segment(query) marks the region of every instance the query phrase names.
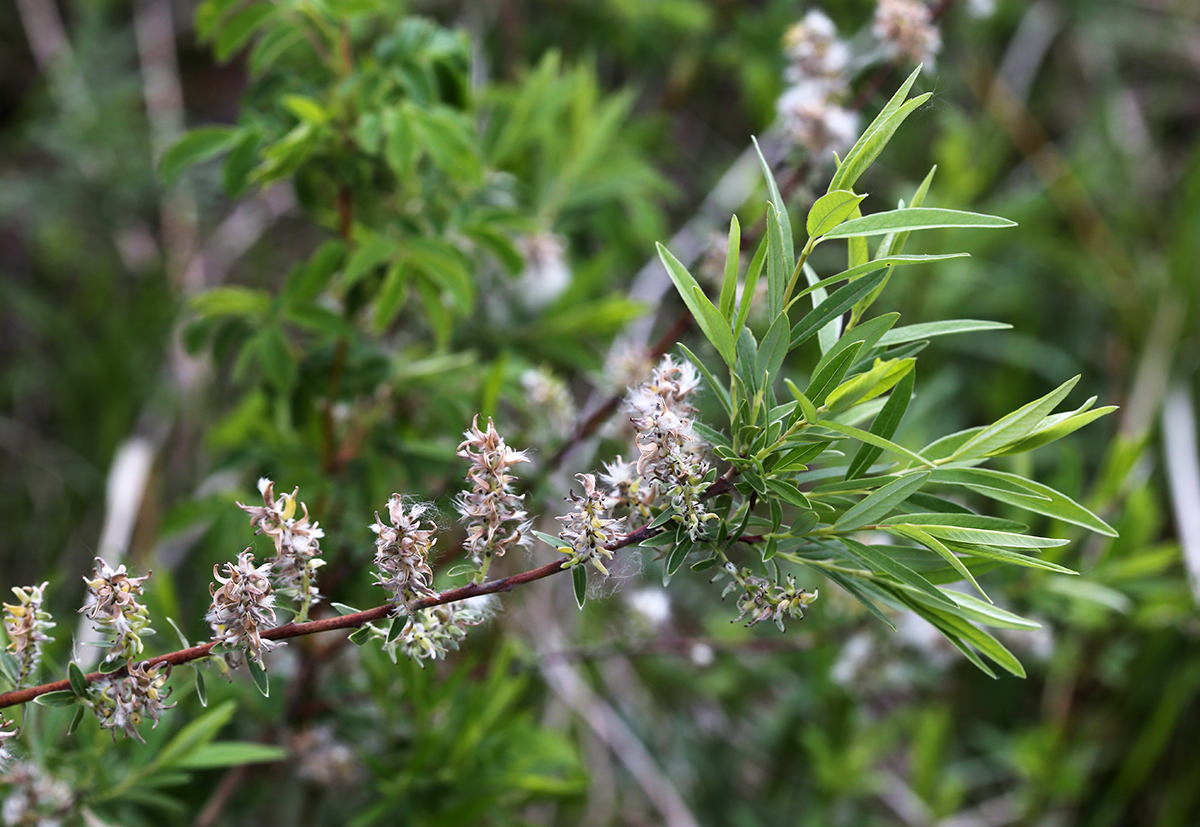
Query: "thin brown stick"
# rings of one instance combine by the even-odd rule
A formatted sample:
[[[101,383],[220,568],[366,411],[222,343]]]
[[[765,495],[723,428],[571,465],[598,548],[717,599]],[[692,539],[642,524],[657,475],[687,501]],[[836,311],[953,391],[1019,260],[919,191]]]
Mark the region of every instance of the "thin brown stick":
[[[405,608],[407,615],[423,609],[489,594],[510,591],[516,586],[540,580],[568,569],[565,560],[556,560],[537,568],[483,583],[472,583],[436,594],[410,601]],[[297,624],[289,623],[263,631],[260,636],[267,640],[282,640],[341,629],[355,628],[393,616],[397,606],[389,603],[350,614]],[[68,679],[0,694],[0,709],[23,704],[48,693],[71,689]],[[208,657],[217,641],[205,643],[147,659],[144,663],[149,667],[163,663],[175,666]],[[636,544],[658,534],[662,529],[643,526],[625,537],[606,546],[610,551]],[[120,677],[127,670],[123,667],[110,673],[92,672],[85,676],[88,684],[104,678]]]

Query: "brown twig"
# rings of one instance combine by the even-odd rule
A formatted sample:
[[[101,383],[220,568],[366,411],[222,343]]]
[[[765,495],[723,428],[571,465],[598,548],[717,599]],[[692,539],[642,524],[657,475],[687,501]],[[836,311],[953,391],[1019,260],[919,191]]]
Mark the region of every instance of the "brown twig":
[[[404,609],[409,615],[421,609],[459,601],[473,597],[512,590],[516,586],[539,580],[569,569],[565,560],[556,560],[537,568],[483,583],[472,583],[409,602]],[[263,631],[260,637],[267,640],[282,640],[341,629],[356,628],[391,617],[396,611],[396,604],[390,603],[350,614],[302,623],[289,623]],[[70,689],[70,682],[66,679],[0,694],[0,709],[23,704],[48,693]],[[208,657],[217,641],[205,643],[147,659],[144,663],[148,666],[161,664],[180,665]],[[605,547],[613,551],[633,545],[657,535],[663,529],[644,526]],[[110,673],[92,672],[85,676],[88,684],[106,678],[120,677],[127,670],[123,667]]]

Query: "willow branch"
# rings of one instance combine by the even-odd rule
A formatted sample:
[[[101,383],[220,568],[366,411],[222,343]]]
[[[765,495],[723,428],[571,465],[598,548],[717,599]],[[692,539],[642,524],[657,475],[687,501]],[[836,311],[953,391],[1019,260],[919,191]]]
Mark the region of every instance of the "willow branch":
[[[556,560],[537,568],[482,583],[472,583],[407,602],[404,612],[410,615],[419,610],[484,595],[510,591],[517,586],[543,579],[569,569],[566,560]],[[397,607],[393,602],[346,615],[299,623],[289,623],[263,631],[260,636],[267,640],[283,640],[342,629],[356,628],[397,615]],[[71,688],[69,681],[64,679],[29,688],[14,690],[0,694],[0,709],[27,703],[42,695]],[[150,658],[143,662],[149,667],[161,664],[177,666],[209,657],[217,641],[205,643]],[[605,547],[613,551],[636,544],[660,533],[662,529],[644,526]],[[120,677],[128,671],[123,667],[110,673],[92,672],[85,676],[89,684],[102,679]]]

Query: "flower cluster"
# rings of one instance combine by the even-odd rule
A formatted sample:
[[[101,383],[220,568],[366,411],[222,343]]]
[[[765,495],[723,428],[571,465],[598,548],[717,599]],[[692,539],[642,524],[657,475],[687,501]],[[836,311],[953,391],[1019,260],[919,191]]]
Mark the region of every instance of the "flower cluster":
[[[17,764],[1,779],[7,788],[3,804],[0,808],[0,817],[5,825],[36,825],[40,827],[59,826],[72,808],[73,798],[71,789],[63,782],[48,775],[35,764],[25,761]]]
[[[746,626],[752,626],[767,619],[772,619],[780,631],[784,631],[784,617],[799,619],[803,617],[803,609],[818,598],[818,590],[810,592],[797,588],[793,576],[787,575],[785,587],[763,577],[755,575],[747,569],[738,569],[732,562],[725,563],[725,572],[733,579],[722,592],[722,597],[738,589],[743,590],[736,603],[740,613],[734,621],[749,617]]]
[[[533,311],[544,307],[560,295],[570,284],[572,274],[566,258],[564,239],[552,232],[540,231],[518,239],[519,249],[526,262],[517,283],[522,303]]]
[[[471,469],[465,477],[473,489],[458,496],[456,505],[468,532],[464,547],[474,564],[478,566],[480,581],[486,574],[493,557],[503,556],[507,548],[529,544],[528,532],[532,523],[523,509],[523,496],[513,493],[512,483],[518,478],[508,472],[512,465],[529,461],[525,452],[511,449],[498,434],[489,417],[486,431],[480,431],[477,416],[457,450],[457,455],[470,461]]]
[[[144,648],[142,637],[155,633],[149,627],[148,609],[136,599],[142,594],[142,584],[151,576],[131,577],[123,564],[115,569],[98,556],[92,578],[83,577],[88,589],[84,605],[79,611],[98,624],[95,630],[108,632],[115,635],[105,661],[111,661],[121,658],[131,659],[141,654]]]
[[[646,483],[637,472],[636,462],[626,461],[621,455],[617,455],[612,462],[604,462],[605,471],[599,475],[599,479],[608,487],[609,508],[614,512],[627,511],[629,515],[636,515],[644,521],[651,519],[650,507],[656,493],[652,484]]]
[[[18,676],[16,688],[20,688],[27,677],[35,673],[41,657],[41,644],[54,640],[45,633],[54,626],[50,614],[42,608],[45,587],[49,584],[45,582],[38,586],[12,588],[17,598],[16,604],[3,604],[4,614],[4,630],[8,639],[8,649],[18,662]]]
[[[369,528],[377,535],[375,560],[377,583],[390,593],[399,606],[414,598],[431,594],[432,571],[428,563],[430,551],[436,541],[433,536],[437,527],[420,529],[420,517],[428,509],[425,505],[413,504],[407,514],[400,494],[393,494],[389,500],[388,509],[391,525],[385,525],[376,512],[376,522]]]
[[[245,649],[253,660],[262,666],[262,653],[283,644],[261,638],[261,630],[275,626],[274,596],[268,577],[270,562],[255,568],[252,550],[248,548],[239,554],[237,564],[224,563],[225,576],[221,577],[218,567],[214,566],[214,577],[221,585],[217,588],[210,584],[212,604],[205,618],[212,627],[214,639],[236,649]]]
[[[315,585],[316,571],[325,562],[317,557],[321,552],[319,541],[325,534],[316,521],[310,523],[306,503],[298,503],[303,516],[296,518],[298,487],[290,494],[283,494],[276,498],[272,481],[263,477],[257,484],[264,501],[264,506],[248,506],[238,502],[238,506],[249,513],[257,534],[264,534],[272,538],[275,548],[275,555],[270,562],[275,590],[299,600],[301,604],[301,617],[306,616],[308,607],[319,599],[318,591]]]
[[[654,486],[655,491],[669,499],[677,521],[682,523],[692,541],[698,540],[704,532],[704,524],[717,517],[705,509],[701,499],[711,467],[704,455],[705,442],[694,432],[691,415],[696,411],[687,400],[699,387],[699,378],[695,367],[689,362],[676,363],[669,355],[664,357],[648,382],[630,391],[628,402],[636,414],[631,420],[637,431],[636,441],[640,456],[636,465],[637,473]]]
[[[520,379],[531,409],[536,415],[538,423],[543,426],[547,437],[561,437],[567,434],[576,416],[575,406],[566,384],[549,370],[544,368],[522,372]]]
[[[935,58],[942,46],[939,30],[933,22],[931,9],[919,0],[879,0],[872,23],[872,33],[881,45],[887,57],[892,60],[905,59],[924,64],[929,69],[933,68]]]
[[[459,641],[466,636],[468,628],[484,623],[492,615],[492,602],[484,598],[475,598],[461,603],[447,604],[421,609],[411,616],[397,637],[385,645],[385,649],[395,662],[397,652],[419,662],[443,658],[450,649],[457,650]]]
[[[835,25],[827,15],[815,8],[786,32],[784,40],[784,49],[789,62],[785,75],[789,86],[777,101],[777,109],[783,130],[792,144],[804,148],[811,158],[827,158],[832,152],[843,153],[856,141],[859,126],[857,114],[839,104],[848,93],[847,67],[850,61],[850,50],[847,44],[838,38]]]
[[[558,536],[570,545],[559,550],[570,555],[568,565],[572,567],[589,561],[600,573],[609,574],[600,557],[612,558],[613,552],[606,546],[621,538],[624,518],[614,519],[605,517],[612,500],[602,491],[597,491],[595,474],[577,474],[576,478],[582,482],[584,493],[582,497],[571,491],[568,498],[577,508],[568,515],[555,518],[567,524]]]
[[[112,730],[114,741],[118,730],[126,736],[145,743],[137,728],[148,717],[152,722],[152,728],[156,727],[162,711],[175,705],[164,703],[171,690],[164,688],[170,672],[170,665],[160,663],[150,666],[145,662],[138,664],[129,664],[126,677],[116,680],[105,678],[94,683],[90,694],[91,704],[102,728]]]

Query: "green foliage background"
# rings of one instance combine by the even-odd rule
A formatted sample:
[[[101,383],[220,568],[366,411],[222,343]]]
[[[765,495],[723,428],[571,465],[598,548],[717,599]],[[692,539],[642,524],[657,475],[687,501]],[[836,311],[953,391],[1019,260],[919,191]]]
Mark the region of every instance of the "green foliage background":
[[[992,680],[908,625],[895,635],[831,588],[788,635],[734,624],[704,575],[672,581],[672,620],[656,628],[632,610],[626,595],[658,583],[660,565],[644,555],[645,575],[578,614],[564,577],[505,596],[506,613],[427,670],[339,640],[307,639],[283,649],[271,697],[209,675],[206,712],[180,670],[175,708],[141,748],[85,726],[67,740],[60,710],[38,709],[27,726],[34,753],[112,823],[149,823],[184,813],[205,823],[582,823],[825,824],[1194,824],[1200,817],[1194,745],[1200,679],[1196,611],[1170,509],[1161,410],[1172,387],[1194,410],[1200,213],[1195,10],[1187,4],[1001,3],[984,19],[953,3],[942,18],[943,52],[921,83],[935,98],[914,114],[864,181],[866,213],[890,208],[938,165],[929,205],[1005,215],[1020,226],[1000,233],[926,232],[909,252],[969,249],[973,258],[939,262],[893,281],[876,306],[912,323],[964,316],[1012,323],[1014,331],[945,338],[922,354],[920,391],[896,440],[908,446],[997,418],[1080,373],[1079,394],[1122,409],[1061,444],[1001,465],[1076,494],[1121,534],[1085,537],[1064,558],[1083,578],[997,572],[987,582],[1013,609],[1042,619],[1051,639],[1040,652],[1020,633],[1004,639],[1024,660],[1029,678]],[[287,71],[253,84],[252,16],[214,43],[190,4],[100,2],[62,8],[71,53],[36,59],[17,6],[0,5],[0,457],[0,583],[22,585],[47,580],[58,625],[51,675],[68,660],[79,581],[99,548],[110,465],[131,435],[152,444],[155,460],[128,549],[131,567],[153,570],[150,607],[202,640],[210,569],[254,541],[232,500],[251,497],[257,472],[300,492],[328,533],[322,584],[342,601],[371,606],[369,520],[394,489],[448,507],[462,473],[453,448],[473,412],[493,413],[510,444],[549,456],[562,440],[529,406],[518,377],[539,366],[569,379],[580,398],[599,385],[605,345],[642,310],[624,297],[625,286],[773,116],[783,68],[780,35],[804,10],[791,1],[344,4],[347,43],[374,43],[362,66],[387,66],[386,81],[365,90],[351,71],[326,95],[317,62],[293,55]],[[510,238],[543,229],[565,237],[575,280],[546,308],[531,308],[513,287],[523,263]],[[147,60],[135,32],[165,6],[174,12],[185,125],[146,98]],[[196,155],[268,141],[283,147],[263,166],[205,163],[168,189],[153,164],[181,127],[237,124],[202,133]],[[343,103],[402,98],[435,140],[355,116],[354,152],[337,128]],[[361,308],[376,345],[313,348],[342,323],[317,298],[337,270],[339,296]],[[194,301],[187,238],[200,242],[207,262],[229,261],[220,289]],[[263,226],[244,246],[222,230],[240,203],[260,204]],[[861,82],[868,119],[907,73],[907,66]],[[845,34],[867,22],[873,4],[853,1],[826,8]],[[295,170],[298,147],[311,159],[290,198],[254,193]],[[352,753],[324,752],[323,774],[302,759],[329,732]],[[794,187],[794,215],[803,215],[825,179]],[[747,228],[762,219],[765,189],[737,212]],[[367,236],[346,237],[345,191]],[[414,256],[399,256],[387,239],[424,239]],[[354,402],[357,417],[346,422],[326,398]],[[539,512],[558,488],[530,492]],[[470,136],[483,111],[489,113],[478,148]],[[1048,521],[1035,532],[1080,538]],[[212,350],[211,368],[185,351]],[[175,646],[166,625],[152,645]]]

